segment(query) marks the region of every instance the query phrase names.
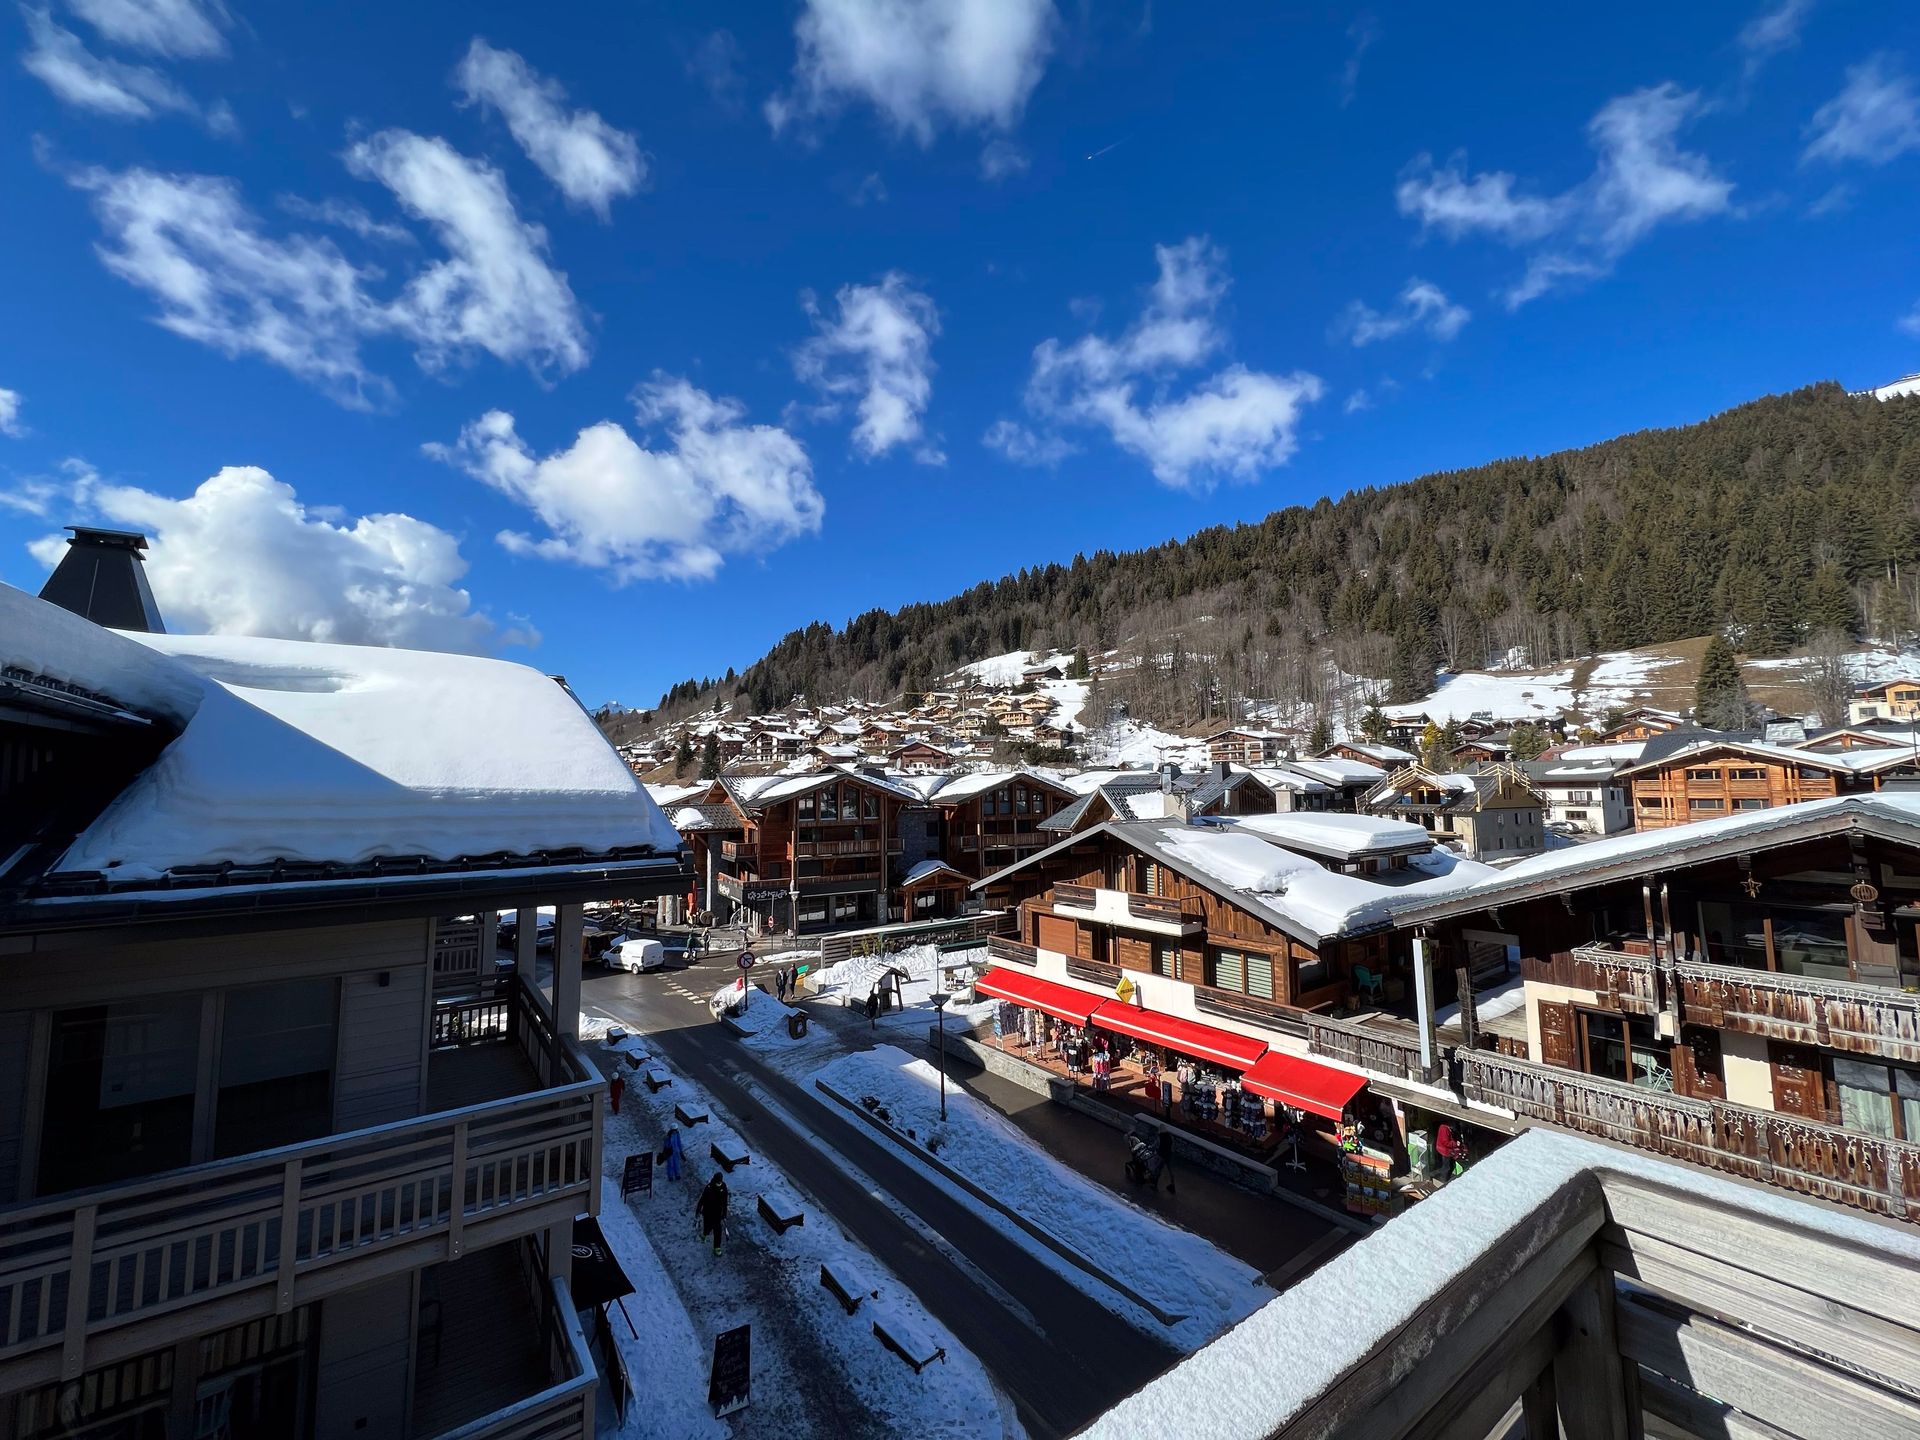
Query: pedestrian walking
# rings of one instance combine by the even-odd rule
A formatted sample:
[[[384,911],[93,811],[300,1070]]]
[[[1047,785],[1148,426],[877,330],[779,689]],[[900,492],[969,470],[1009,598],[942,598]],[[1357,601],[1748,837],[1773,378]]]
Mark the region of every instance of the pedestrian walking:
[[[683,1159],[682,1142],[677,1128],[668,1129],[663,1146],[656,1158],[664,1162],[667,1178],[671,1181],[678,1181],[681,1177]]]
[[[626,1083],[622,1075],[616,1072],[610,1079],[608,1084],[610,1107],[612,1114],[616,1116],[620,1115],[620,1109]]]
[[[721,1174],[716,1172],[696,1201],[694,1210],[699,1220],[701,1238],[710,1238],[715,1257],[721,1253],[729,1195],[728,1189]]]
[[[870,1023],[870,1030],[876,1026],[879,1007],[877,988],[870,991],[865,1004],[865,1013]]]
[[[1173,1150],[1173,1139],[1170,1129],[1164,1125],[1160,1127],[1157,1142],[1157,1151],[1160,1164],[1160,1174],[1164,1176],[1169,1193],[1175,1193],[1175,1187],[1172,1170]]]

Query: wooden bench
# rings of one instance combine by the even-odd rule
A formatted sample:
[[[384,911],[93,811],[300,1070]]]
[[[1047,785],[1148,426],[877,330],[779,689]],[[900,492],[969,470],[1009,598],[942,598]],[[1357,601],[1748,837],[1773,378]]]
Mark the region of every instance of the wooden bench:
[[[937,1346],[918,1321],[895,1303],[883,1304],[876,1302],[871,1312],[873,1331],[885,1348],[897,1355],[918,1374],[935,1360],[945,1360],[945,1347]]]
[[[641,1066],[649,1063],[651,1058],[647,1053],[629,1051],[622,1053],[624,1059],[629,1068],[638,1070]]]
[[[672,1075],[663,1067],[654,1064],[642,1072],[642,1078],[652,1092],[656,1092],[672,1083]]]
[[[820,1268],[820,1284],[836,1298],[849,1315],[854,1314],[862,1302],[870,1298],[878,1288],[864,1271],[851,1261],[835,1260],[830,1262],[822,1262]]]
[[[738,1166],[750,1163],[750,1156],[745,1144],[735,1137],[723,1135],[714,1138],[709,1147],[711,1157],[728,1173]]]
[[[804,1211],[795,1197],[782,1189],[762,1190],[756,1205],[760,1214],[777,1233],[782,1234],[794,1226],[805,1224]]]
[[[688,1100],[675,1103],[674,1114],[682,1125],[690,1126],[710,1122],[710,1112],[707,1106],[697,1101]]]

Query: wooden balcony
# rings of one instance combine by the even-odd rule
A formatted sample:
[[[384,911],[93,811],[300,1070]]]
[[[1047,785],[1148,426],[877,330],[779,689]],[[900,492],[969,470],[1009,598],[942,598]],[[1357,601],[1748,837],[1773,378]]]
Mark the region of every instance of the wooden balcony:
[[[1201,921],[1184,913],[1178,901],[1133,892],[1057,881],[1052,889],[1055,912],[1124,928],[1140,929],[1159,934],[1176,936],[1203,928]]]
[[[1857,983],[1809,979],[1789,974],[1683,961],[1675,967],[1681,992],[1682,1018],[1689,1023],[1912,1063],[1920,1063],[1920,995]]]
[[[1052,898],[1056,909],[1063,907],[1090,910],[1095,908],[1098,893],[1095,887],[1067,882],[1056,882],[1052,888]]]
[[[440,1440],[593,1440],[598,1373],[566,1278],[528,1280],[523,1268],[543,1269],[529,1241],[516,1242],[526,1259],[515,1260],[515,1245],[496,1246],[439,1271],[445,1330],[426,1356],[417,1351],[412,1433]],[[464,1269],[482,1266],[482,1277],[467,1277]]]
[[[1167,1416],[1205,1411],[1192,1430],[1214,1440],[1358,1440],[1678,1437],[1736,1440],[1920,1435],[1920,1313],[1912,1303],[1916,1267],[1906,1238],[1870,1224],[1647,1160],[1624,1172],[1606,1146],[1539,1132],[1517,1139],[1405,1214],[1360,1241],[1080,1432],[1091,1440],[1164,1435]],[[1246,1356],[1314,1356],[1310,1374],[1265,1375]]]
[[[1421,1066],[1419,1039],[1379,1027],[1310,1012],[1302,1012],[1310,1051],[1375,1074],[1431,1083],[1439,1068],[1438,1057],[1432,1069]]]
[[[175,1337],[179,1322],[151,1324],[193,1308],[193,1324],[210,1329],[289,1309],[340,1289],[569,1219],[597,1194],[599,1114],[605,1083],[575,1044],[557,1036],[544,1002],[522,976],[504,997],[455,1006],[434,1017],[435,1035],[443,1044],[516,1047],[538,1089],[438,1113],[0,1210],[0,1391],[71,1377]]]
[[[436,995],[474,990],[494,982],[494,956],[481,954],[481,927],[475,919],[440,920],[435,927],[432,961],[433,990]]]
[[[722,858],[728,860],[752,860],[758,857],[759,848],[757,842],[725,840],[720,843],[720,853]]]
[[[1588,945],[1544,958],[1524,957],[1521,965],[1524,979],[1597,992],[1600,1004],[1631,1014],[1651,1016],[1661,1008],[1656,962],[1651,957],[1629,954],[1603,945]]]
[[[1480,1051],[1462,1053],[1465,1098],[1509,1110],[1514,1114],[1911,1223],[1920,1223],[1920,1143],[1896,1141],[1729,1102],[1687,1098]]]
[[[997,963],[1010,963],[1028,967],[1037,965],[1037,949],[1033,946],[1001,935],[989,935],[986,942],[990,958]]]

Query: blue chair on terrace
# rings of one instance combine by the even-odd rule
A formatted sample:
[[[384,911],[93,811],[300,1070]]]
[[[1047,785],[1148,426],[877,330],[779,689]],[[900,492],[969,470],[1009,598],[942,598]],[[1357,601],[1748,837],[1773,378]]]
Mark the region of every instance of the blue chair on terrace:
[[[1352,978],[1358,996],[1372,998],[1384,1003],[1386,999],[1386,993],[1383,977],[1363,965],[1356,964],[1352,968]]]

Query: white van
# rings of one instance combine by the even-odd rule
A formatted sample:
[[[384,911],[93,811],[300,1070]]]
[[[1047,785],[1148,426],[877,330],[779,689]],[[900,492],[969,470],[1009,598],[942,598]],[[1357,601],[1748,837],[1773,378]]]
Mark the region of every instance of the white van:
[[[666,959],[665,947],[660,940],[638,937],[627,937],[611,945],[604,953],[604,961],[609,968],[635,973],[665,969]]]

